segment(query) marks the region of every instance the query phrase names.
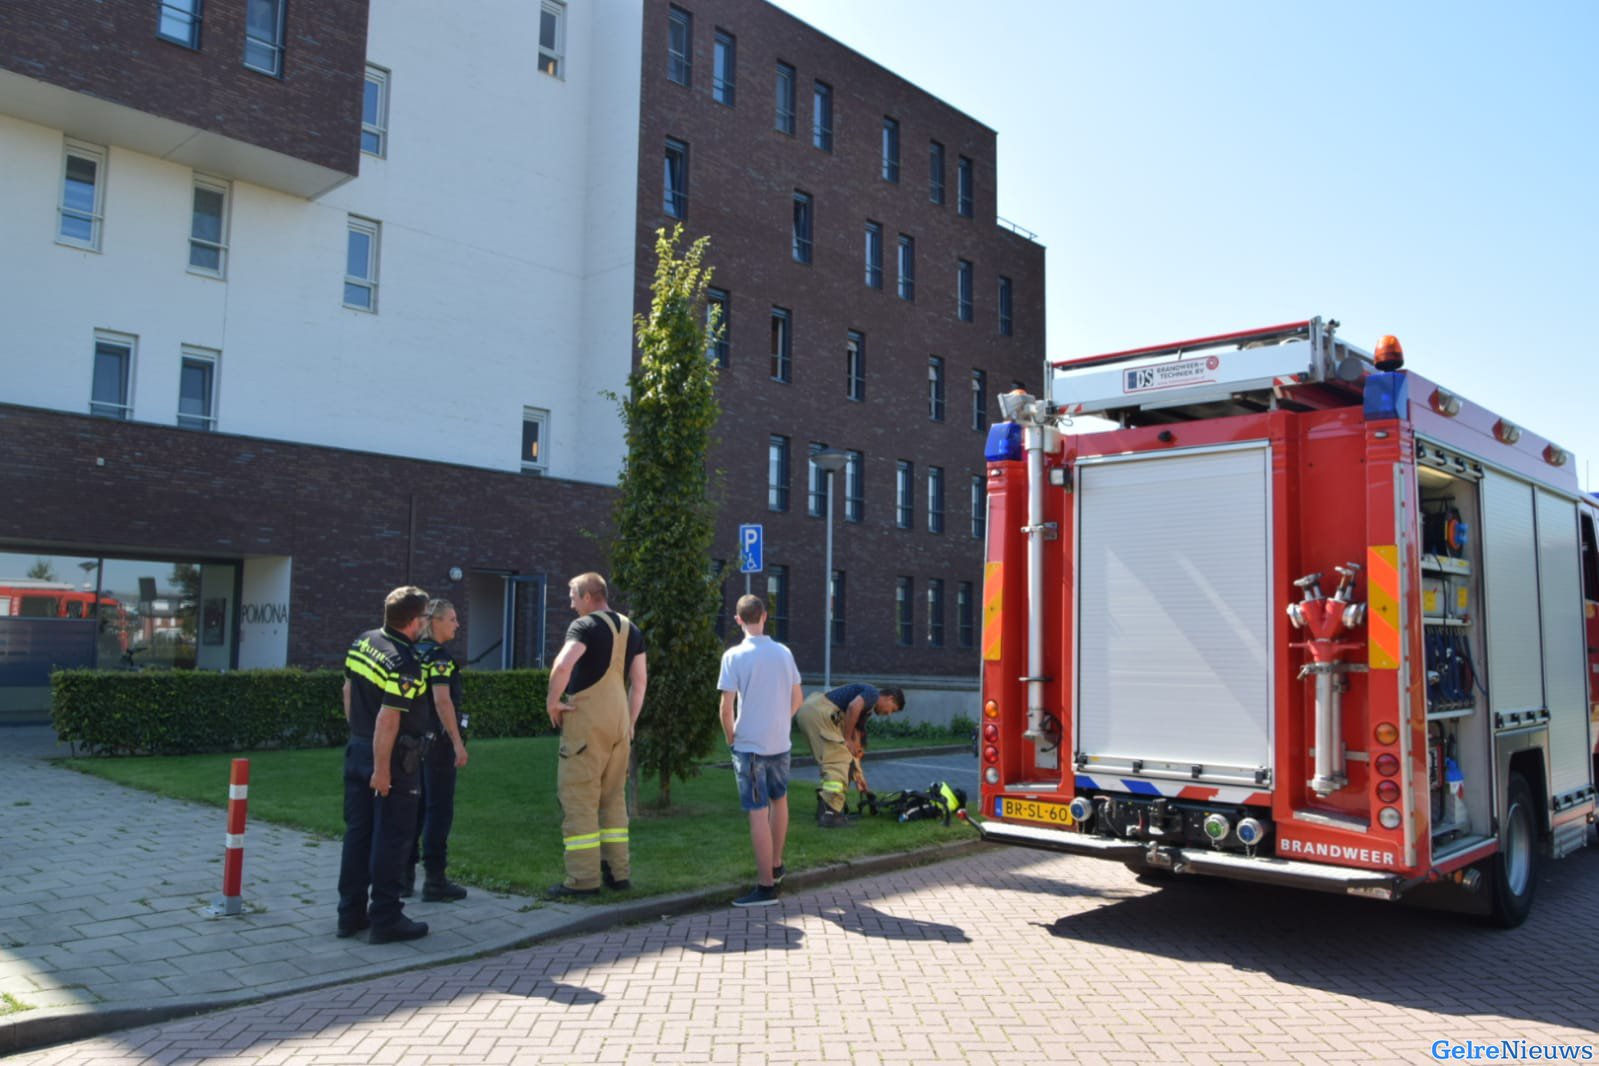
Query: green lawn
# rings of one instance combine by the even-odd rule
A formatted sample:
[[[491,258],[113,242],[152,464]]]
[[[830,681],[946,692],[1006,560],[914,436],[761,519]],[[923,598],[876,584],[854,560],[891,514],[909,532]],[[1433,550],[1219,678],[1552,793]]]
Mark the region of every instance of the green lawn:
[[[555,795],[556,737],[473,740],[469,765],[460,774],[450,850],[452,879],[485,888],[532,895],[562,880],[560,809]],[[634,888],[623,898],[753,882],[754,873],[747,818],[739,807],[732,771],[708,767],[699,778],[673,784],[671,809],[656,809],[657,784],[649,780],[640,787],[640,810],[631,827]],[[335,837],[342,833],[342,748],[251,753],[250,760],[249,819],[292,826]],[[785,858],[788,871],[797,872],[864,855],[894,853],[944,841],[971,839],[973,831],[957,822],[946,828],[934,820],[903,825],[885,818],[864,818],[853,828],[823,831],[815,825],[815,769],[803,768],[791,779],[791,828]],[[64,760],[67,766],[137,788],[220,807],[225,804],[232,754]],[[877,747],[901,746],[886,736]]]

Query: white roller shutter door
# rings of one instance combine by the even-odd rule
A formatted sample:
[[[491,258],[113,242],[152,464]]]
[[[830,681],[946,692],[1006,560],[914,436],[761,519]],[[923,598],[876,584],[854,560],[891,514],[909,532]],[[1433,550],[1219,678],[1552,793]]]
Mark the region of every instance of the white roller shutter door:
[[[1576,507],[1575,503],[1539,489],[1536,494],[1539,581],[1544,642],[1542,660],[1550,719],[1549,730],[1552,795],[1560,796],[1589,783],[1590,765],[1587,718],[1585,612],[1583,600]]]
[[[1482,484],[1483,510],[1482,550],[1485,568],[1483,612],[1487,631],[1487,687],[1493,714],[1533,710],[1544,707],[1538,590],[1538,559],[1533,510],[1533,490],[1529,484],[1491,470],[1486,473]]]
[[[1272,652],[1269,450],[1263,442],[1234,449],[1080,462],[1077,480],[1077,745],[1091,757],[1113,760],[1141,759],[1250,769],[1271,766]]]

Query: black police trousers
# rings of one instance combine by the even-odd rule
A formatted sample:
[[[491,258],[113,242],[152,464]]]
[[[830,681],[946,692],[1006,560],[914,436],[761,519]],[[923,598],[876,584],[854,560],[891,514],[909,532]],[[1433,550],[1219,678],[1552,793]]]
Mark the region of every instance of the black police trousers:
[[[420,861],[430,879],[442,879],[447,865],[447,841],[453,823],[457,773],[454,747],[448,736],[438,734],[432,740],[422,761],[421,801],[417,821],[417,827],[408,862],[413,866]]]
[[[414,838],[420,787],[420,768],[415,740],[399,737],[391,757],[391,787],[388,797],[374,795],[370,782],[375,760],[371,741],[352,738],[347,745],[344,764],[344,815],[346,824],[338,888],[340,899],[338,909],[340,925],[357,927],[365,914],[374,928],[396,923],[403,915],[401,872]]]

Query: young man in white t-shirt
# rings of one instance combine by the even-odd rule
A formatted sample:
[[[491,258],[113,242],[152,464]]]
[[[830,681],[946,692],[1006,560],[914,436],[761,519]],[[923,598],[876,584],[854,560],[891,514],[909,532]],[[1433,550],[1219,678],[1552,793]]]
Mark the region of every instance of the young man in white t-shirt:
[[[789,648],[764,635],[767,613],[761,598],[745,594],[737,603],[736,617],[746,639],[723,654],[719,679],[721,725],[732,752],[741,805],[748,815],[759,881],[752,891],[732,902],[735,907],[765,906],[777,903],[777,887],[784,875],[782,859],[788,823],[787,785],[790,763],[791,718],[804,700],[798,671]],[[738,711],[735,725],[735,697]]]

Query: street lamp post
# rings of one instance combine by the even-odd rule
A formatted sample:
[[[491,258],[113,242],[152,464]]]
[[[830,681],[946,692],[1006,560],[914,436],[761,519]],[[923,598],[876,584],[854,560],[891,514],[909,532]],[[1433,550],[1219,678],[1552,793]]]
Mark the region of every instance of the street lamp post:
[[[825,475],[825,489],[827,498],[825,520],[826,525],[824,561],[824,629],[823,638],[824,660],[824,692],[831,689],[831,652],[833,617],[833,590],[832,586],[833,558],[833,522],[835,474],[844,468],[848,460],[848,453],[843,450],[829,447],[821,449],[811,456],[811,460]]]

